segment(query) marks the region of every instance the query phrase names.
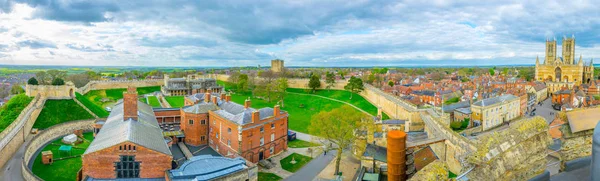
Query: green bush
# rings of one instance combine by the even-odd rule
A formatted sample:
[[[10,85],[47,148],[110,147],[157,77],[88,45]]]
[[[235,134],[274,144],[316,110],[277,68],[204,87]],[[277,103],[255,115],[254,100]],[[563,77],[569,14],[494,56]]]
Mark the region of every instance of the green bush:
[[[462,128],[462,122],[459,122],[455,121],[457,122],[452,122],[451,121],[450,126],[453,130],[457,130]]]
[[[469,122],[470,122],[469,118],[465,118],[462,122],[461,129],[465,129],[469,126]]]
[[[5,105],[0,108],[0,132],[1,132],[13,122],[19,115],[26,106],[31,102],[33,98],[29,97],[24,94],[20,94],[11,98]]]

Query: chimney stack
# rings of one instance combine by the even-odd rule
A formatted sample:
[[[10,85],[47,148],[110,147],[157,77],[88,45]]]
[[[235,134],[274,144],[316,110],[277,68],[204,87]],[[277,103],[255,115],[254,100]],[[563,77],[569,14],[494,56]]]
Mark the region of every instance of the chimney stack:
[[[138,109],[137,111],[138,105],[137,107],[138,99],[138,95],[136,89],[136,87],[130,86],[126,89],[128,90],[123,95],[123,112],[124,110],[123,119],[126,120],[130,119],[137,120],[138,120]]]
[[[217,99],[218,101],[217,96],[212,96],[212,102],[215,104],[217,104]]]
[[[220,98],[223,102],[225,99],[226,95],[223,93],[220,94]]]
[[[230,102],[231,98],[231,95],[229,94],[227,94],[225,100],[227,101],[225,102]]]
[[[251,115],[252,123],[257,123],[260,119],[260,115],[258,111],[254,111],[253,113],[252,111],[252,117]]]
[[[210,96],[211,98],[210,92],[206,92],[204,96],[204,100],[207,104],[210,100]]]
[[[276,116],[280,115],[280,106],[279,105],[275,105],[274,108],[274,116]]]
[[[251,102],[249,98],[247,99],[246,99],[244,104],[244,108],[247,109],[251,106]]]

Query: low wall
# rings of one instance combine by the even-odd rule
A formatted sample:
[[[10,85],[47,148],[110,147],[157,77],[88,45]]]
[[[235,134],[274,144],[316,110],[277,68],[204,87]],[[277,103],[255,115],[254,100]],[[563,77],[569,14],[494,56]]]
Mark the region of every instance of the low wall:
[[[30,181],[40,181],[43,180],[33,174],[31,170],[32,162],[38,154],[38,150],[42,149],[48,143],[57,139],[61,137],[72,133],[76,130],[82,129],[85,131],[92,131],[95,119],[90,120],[72,121],[55,125],[42,131],[32,139],[31,143],[26,147],[22,164],[22,174],[25,180]]]
[[[39,95],[37,95],[24,109],[19,115],[4,131],[0,133],[0,167],[4,167],[4,166],[12,157],[25,141],[26,137],[30,132],[32,127],[40,113],[46,100]]]
[[[129,86],[141,87],[158,86],[162,86],[164,83],[163,79],[151,79],[149,80],[132,80],[110,81],[91,81],[87,84],[84,86],[76,90],[79,93],[83,95],[93,90],[110,89],[122,88],[126,88]]]
[[[54,85],[31,85],[27,84],[26,87],[26,95],[32,97],[32,96],[41,95],[42,97],[46,97],[56,99],[70,99],[75,96],[73,92],[77,89],[76,88],[72,83],[68,82],[66,83],[68,84],[58,86]]]

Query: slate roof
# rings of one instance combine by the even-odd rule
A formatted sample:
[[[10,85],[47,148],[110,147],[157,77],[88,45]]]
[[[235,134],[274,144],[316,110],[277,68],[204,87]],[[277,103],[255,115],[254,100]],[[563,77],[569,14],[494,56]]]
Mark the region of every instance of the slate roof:
[[[387,163],[387,148],[375,145],[368,143],[366,147],[365,151],[363,154],[363,156],[368,157],[373,157],[372,155],[374,155],[374,158],[375,160]]]
[[[200,103],[190,106],[183,107],[182,110],[187,113],[200,114],[204,114],[211,110],[217,110],[218,108],[218,106],[211,102],[200,102]]]
[[[509,101],[514,99],[518,99],[519,98],[515,96],[510,94],[505,94],[507,95],[504,95],[496,97],[485,99],[476,102],[472,105],[481,106],[487,106],[491,105],[504,101]]]
[[[462,108],[470,107],[470,102],[468,101],[461,101],[463,102],[459,102],[452,104],[448,105],[444,105],[443,107],[443,111],[447,113],[449,112],[453,112],[455,109]]]
[[[132,119],[123,120],[123,103],[121,99],[113,108],[105,123],[95,138],[87,149],[84,154],[88,154],[125,142],[131,142],[149,149],[169,155],[172,155],[167,145],[164,141],[162,131],[159,126],[153,111],[152,107],[144,103],[138,101],[138,120],[136,121]]]
[[[245,160],[239,157],[235,158],[229,158],[217,156],[207,155],[201,155],[199,156],[195,156],[181,165],[178,169],[170,170],[169,173],[170,179],[175,181],[182,180],[210,180],[239,171],[249,168],[245,164]]]
[[[270,117],[274,115],[274,108],[262,108],[257,110],[253,108],[246,108],[242,105],[232,102],[218,101],[220,110],[214,111],[214,112],[222,117],[235,123],[241,125],[247,124],[252,122],[252,112],[257,111],[259,112],[259,119],[264,119]]]

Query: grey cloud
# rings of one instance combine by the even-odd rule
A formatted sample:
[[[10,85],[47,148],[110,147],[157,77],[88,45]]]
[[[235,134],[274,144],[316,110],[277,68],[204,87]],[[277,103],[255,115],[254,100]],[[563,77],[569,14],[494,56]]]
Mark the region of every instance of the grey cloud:
[[[17,42],[17,45],[20,47],[28,47],[32,49],[52,48],[57,48],[55,44],[51,42],[40,40],[25,40],[23,41]]]
[[[68,43],[70,44],[65,44],[66,47],[76,50],[84,52],[110,52],[115,51],[111,45],[107,45],[97,44],[97,46],[95,47],[88,46],[80,44],[72,43]]]

